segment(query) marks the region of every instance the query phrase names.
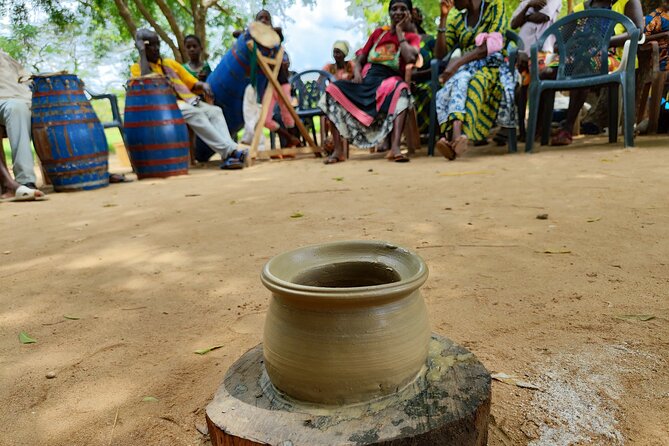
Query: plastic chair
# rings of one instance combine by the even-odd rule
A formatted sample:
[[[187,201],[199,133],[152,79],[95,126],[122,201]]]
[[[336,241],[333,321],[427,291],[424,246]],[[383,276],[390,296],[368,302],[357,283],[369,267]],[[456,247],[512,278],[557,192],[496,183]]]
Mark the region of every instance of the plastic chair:
[[[430,105],[430,119],[429,128],[428,155],[433,157],[437,136],[437,132],[439,125],[437,121],[436,104],[436,94],[441,87],[439,83],[440,68],[445,67],[449,62],[453,54],[460,47],[455,47],[441,60],[431,60],[431,83],[432,97]],[[524,45],[518,34],[508,29],[505,34],[507,56],[509,67],[513,70],[515,70],[518,55],[518,51],[524,49]],[[509,153],[513,153],[517,152],[517,130],[514,128],[509,130],[507,145]]]
[[[649,121],[648,134],[655,134],[658,130],[660,107],[661,102],[668,80],[666,71],[660,71],[659,60],[659,42],[665,42],[669,41],[669,32],[666,32],[647,37],[647,42],[639,47],[640,71],[643,70],[640,74],[641,82],[640,91],[637,91],[639,101],[638,105],[637,124],[643,119],[646,113],[646,108],[648,108],[648,117]],[[642,58],[645,59],[645,64],[640,63]],[[650,93],[650,103],[648,101]]]
[[[296,112],[299,118],[303,120],[307,126],[311,128],[314,141],[317,141],[314,118],[318,116],[325,116],[325,114],[318,106],[320,99],[329,83],[335,80],[334,76],[327,72],[322,70],[307,70],[293,75],[289,80],[292,90],[297,101]],[[321,145],[323,140],[323,134],[324,130],[321,125]],[[270,138],[271,142],[274,142],[273,133]]]
[[[551,117],[555,91],[588,88],[600,86],[609,86],[609,143],[617,142],[618,130],[618,86],[622,87],[623,95],[625,147],[634,147],[635,93],[635,65],[640,31],[628,17],[606,9],[590,9],[569,15],[553,24],[532,47],[529,94],[529,107],[530,113],[527,127],[526,152],[532,152],[539,115],[539,100],[544,92],[547,106],[542,121],[542,146],[548,143]],[[556,79],[552,80],[541,80],[538,66],[538,49],[542,48],[547,38],[552,35],[556,36],[557,51],[560,56]],[[622,63],[619,69],[612,73],[608,73],[608,58],[610,42],[617,24],[622,24],[630,37],[626,45]]]

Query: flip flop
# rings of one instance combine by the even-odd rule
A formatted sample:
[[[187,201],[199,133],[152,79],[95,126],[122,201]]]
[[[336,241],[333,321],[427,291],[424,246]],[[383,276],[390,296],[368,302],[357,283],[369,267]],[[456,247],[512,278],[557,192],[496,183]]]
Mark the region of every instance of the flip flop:
[[[131,179],[125,178],[127,177],[123,174],[110,174],[109,177],[109,183],[111,184],[124,183],[129,183],[134,181]]]
[[[340,162],[344,162],[345,160],[340,159],[334,156],[331,156],[327,158],[326,159],[324,162],[325,165],[340,163]]]
[[[562,128],[551,140],[551,146],[566,146],[572,144],[572,136],[570,132]]]
[[[468,138],[466,135],[462,135],[456,139],[452,144],[453,151],[454,151],[457,157],[459,157],[463,155],[468,149]]]
[[[453,160],[456,158],[456,154],[451,145],[444,137],[439,139],[436,145],[437,150],[446,158],[449,160]]]
[[[244,163],[239,160],[239,159],[231,157],[229,157],[221,164],[220,168],[223,170],[239,170],[244,168]]]
[[[39,201],[44,201],[49,199],[44,194],[44,193],[36,189],[32,189],[22,185],[16,189],[14,197],[5,198],[0,200],[0,202],[16,202]]]

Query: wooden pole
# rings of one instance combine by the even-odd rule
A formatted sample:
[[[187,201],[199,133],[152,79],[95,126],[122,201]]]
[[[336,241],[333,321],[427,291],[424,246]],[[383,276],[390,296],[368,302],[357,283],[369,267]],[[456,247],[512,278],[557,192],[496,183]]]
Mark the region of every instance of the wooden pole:
[[[571,14],[573,12],[574,8],[573,0],[567,0],[568,10],[568,14]]]
[[[264,124],[268,114],[270,112],[269,108],[274,90],[274,86],[268,85],[264,94],[262,102],[261,110],[258,121],[255,128],[251,149],[253,153],[257,155],[257,150],[260,139],[262,137],[263,133]],[[272,77],[277,78],[281,66],[280,63],[283,57],[284,49],[285,48],[281,47],[275,59],[274,67],[271,73]]]
[[[258,50],[257,52],[257,57],[260,67],[270,83],[276,91],[278,95],[278,98],[287,109],[293,118],[301,134],[312,149],[313,153],[319,155],[321,154],[321,150],[315,143],[291,104],[290,100],[282,89],[276,77],[271,76],[272,71],[268,65],[268,61],[275,61],[271,58],[264,57]]]

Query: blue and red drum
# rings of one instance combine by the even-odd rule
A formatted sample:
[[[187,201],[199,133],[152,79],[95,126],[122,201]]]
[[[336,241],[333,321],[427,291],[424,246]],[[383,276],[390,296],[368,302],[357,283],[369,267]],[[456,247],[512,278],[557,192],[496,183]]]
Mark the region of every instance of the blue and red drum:
[[[139,179],[152,178],[162,178],[187,174],[190,160],[190,141],[187,127],[181,112],[178,107],[175,93],[168,79],[163,76],[154,74],[130,79],[127,84],[124,131],[131,163]]]
[[[63,192],[95,189],[105,187],[109,184],[108,163],[108,147],[104,130],[100,122],[84,92],[82,82],[76,75],[64,73],[34,75],[32,106],[32,132],[35,149],[45,172],[57,192]]]
[[[246,87],[250,84],[251,64],[254,59],[248,43],[254,41],[262,54],[269,57],[275,55],[279,48],[281,41],[279,36],[274,29],[259,22],[253,22],[245,32],[240,35],[232,49],[227,52],[214,71],[209,75],[207,82],[211,85],[215,98],[215,104],[223,110],[230,133],[234,135],[244,126],[243,113],[243,98]],[[264,87],[268,82],[258,66],[257,70],[258,84]]]

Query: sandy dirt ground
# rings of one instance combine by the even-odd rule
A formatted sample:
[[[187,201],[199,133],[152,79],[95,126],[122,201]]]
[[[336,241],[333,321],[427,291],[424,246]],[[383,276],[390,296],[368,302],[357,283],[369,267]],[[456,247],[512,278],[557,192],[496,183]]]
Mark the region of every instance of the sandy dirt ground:
[[[640,139],[638,148],[578,143],[574,148],[513,155],[491,148],[469,152],[464,159],[451,163],[439,158],[416,157],[408,166],[359,152],[352,161],[328,167],[313,159],[262,163],[241,172],[224,172],[214,168],[195,168],[188,177],[114,185],[99,191],[51,195],[49,202],[0,205],[0,445],[208,445],[210,441],[195,428],[204,423],[204,411],[228,368],[241,354],[261,341],[263,320],[269,297],[258,278],[262,265],[272,256],[303,245],[345,239],[384,239],[419,252],[432,271],[423,290],[434,330],[468,347],[491,371],[514,375],[539,391],[494,381],[489,445],[669,445],[669,149],[666,137]],[[38,342],[22,346],[18,336],[23,330]],[[221,348],[201,357],[193,351],[220,344]]]

